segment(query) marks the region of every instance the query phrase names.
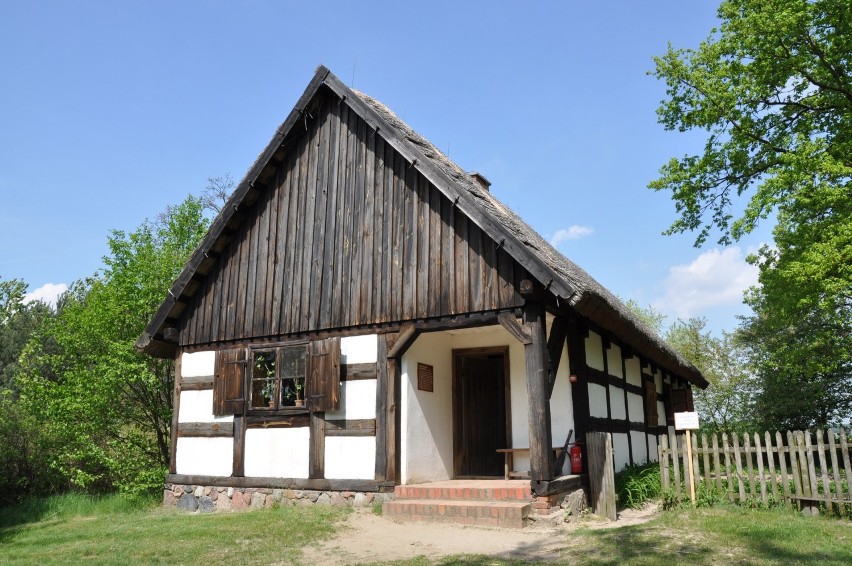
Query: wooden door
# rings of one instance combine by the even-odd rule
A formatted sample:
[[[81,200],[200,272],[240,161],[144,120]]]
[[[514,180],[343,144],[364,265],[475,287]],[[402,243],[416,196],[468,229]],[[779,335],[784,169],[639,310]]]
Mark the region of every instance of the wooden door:
[[[497,449],[509,447],[510,429],[508,359],[508,348],[454,350],[454,465],[456,477],[486,477],[503,475],[503,455],[496,452]]]

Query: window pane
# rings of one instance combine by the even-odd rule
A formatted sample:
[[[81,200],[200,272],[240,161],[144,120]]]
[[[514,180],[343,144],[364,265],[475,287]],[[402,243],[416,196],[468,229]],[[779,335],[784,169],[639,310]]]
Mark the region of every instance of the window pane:
[[[304,406],[305,363],[306,355],[306,349],[303,345],[298,347],[284,348],[280,350],[281,378],[281,402],[282,406]]]
[[[251,397],[251,407],[265,407],[274,406],[273,401],[275,397],[276,377],[276,353],[273,349],[268,351],[255,351],[253,359]]]

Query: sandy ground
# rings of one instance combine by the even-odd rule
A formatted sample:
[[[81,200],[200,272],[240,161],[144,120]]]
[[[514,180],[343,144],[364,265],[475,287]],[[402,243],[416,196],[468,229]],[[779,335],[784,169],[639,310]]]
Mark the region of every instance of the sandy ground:
[[[398,523],[373,514],[371,509],[358,509],[349,516],[345,524],[340,527],[336,536],[318,546],[304,548],[303,563],[321,566],[381,562],[425,556],[432,559],[455,554],[484,554],[505,558],[512,558],[532,561],[557,559],[568,544],[567,534],[581,527],[592,529],[614,528],[647,522],[658,514],[658,506],[647,506],[640,510],[624,510],[614,522],[601,520],[593,516],[585,516],[557,525],[538,521],[523,529],[484,528],[435,523]]]

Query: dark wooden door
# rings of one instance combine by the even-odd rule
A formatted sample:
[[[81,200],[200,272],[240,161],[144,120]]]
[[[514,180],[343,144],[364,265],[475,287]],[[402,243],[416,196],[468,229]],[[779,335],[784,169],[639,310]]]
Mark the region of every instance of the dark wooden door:
[[[507,356],[503,349],[485,349],[470,351],[456,351],[454,359],[454,407],[455,469],[456,476],[503,476],[503,456],[495,451],[509,446],[507,432],[508,422],[508,387]]]

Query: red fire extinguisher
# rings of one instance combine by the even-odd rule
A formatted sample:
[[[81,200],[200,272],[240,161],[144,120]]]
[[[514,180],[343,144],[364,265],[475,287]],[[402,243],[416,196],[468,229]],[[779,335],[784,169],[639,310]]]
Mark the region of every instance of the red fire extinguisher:
[[[570,451],[571,471],[572,474],[581,474],[583,471],[582,446],[582,440],[577,440],[571,447]]]

